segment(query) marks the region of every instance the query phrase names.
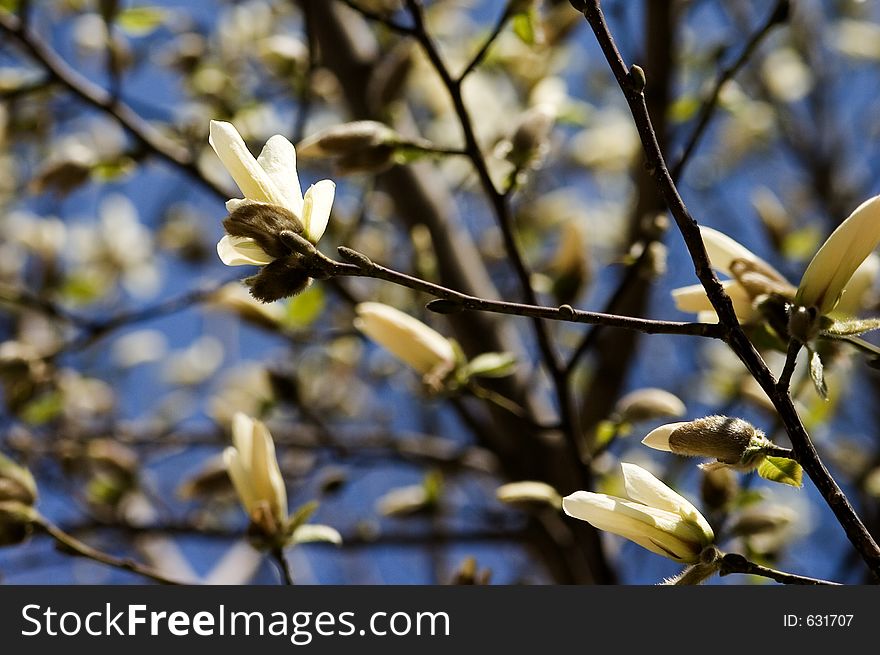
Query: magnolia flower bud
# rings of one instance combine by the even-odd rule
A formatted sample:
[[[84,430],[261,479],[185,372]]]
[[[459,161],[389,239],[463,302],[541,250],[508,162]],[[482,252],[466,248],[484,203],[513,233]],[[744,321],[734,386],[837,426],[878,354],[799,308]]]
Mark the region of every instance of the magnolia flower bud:
[[[547,142],[557,115],[556,107],[548,103],[540,103],[527,110],[522,116],[518,125],[510,139],[509,150],[506,156],[509,161],[517,166],[523,166],[533,160],[542,156],[547,147]]]
[[[0,503],[12,501],[30,506],[36,502],[38,494],[35,481],[29,470],[20,466],[0,452]]]
[[[686,408],[683,402],[673,394],[660,388],[643,388],[631,392],[620,398],[616,404],[614,412],[621,422],[631,423],[671,417],[679,417],[685,414]]]
[[[596,528],[622,536],[655,553],[683,563],[694,563],[699,561],[701,552],[715,540],[714,532],[705,519],[692,504],[647,471],[633,464],[621,463],[628,499],[579,490],[563,499],[563,509],[567,515],[589,522]]]
[[[560,509],[562,500],[559,494],[551,485],[538,481],[522,481],[505,484],[496,489],[496,498],[500,501],[507,504],[540,505],[549,505]]]
[[[717,467],[719,468],[702,469],[702,475],[700,488],[702,500],[707,508],[714,510],[719,510],[728,506],[732,502],[739,490],[739,484],[735,473],[729,467]]]
[[[763,433],[747,422],[741,419],[715,415],[688,422],[673,423],[660,426],[651,432],[643,439],[642,443],[652,448],[686,456],[712,457],[723,463],[730,464],[740,464],[750,451],[767,443]]]
[[[422,375],[426,375],[440,368],[452,370],[455,364],[455,352],[451,343],[443,336],[420,321],[390,306],[375,302],[360,303],[355,309],[357,316],[354,322],[355,327],[389,351],[399,359],[413,368]]]
[[[30,535],[34,524],[38,518],[36,511],[29,505],[20,502],[9,500],[11,501],[0,501],[0,546],[14,545],[24,542]]]
[[[393,164],[393,157],[396,147],[402,140],[396,131],[384,124],[376,121],[363,120],[332,126],[302,141],[298,146],[298,151],[301,157],[308,158],[337,157],[339,166],[346,172],[380,172]]]
[[[287,499],[286,490],[275,453],[274,443],[268,430],[263,423],[237,411],[233,418],[232,430],[233,446],[225,449],[224,460],[230,477],[241,502],[253,525],[269,536],[279,536],[287,521]]]

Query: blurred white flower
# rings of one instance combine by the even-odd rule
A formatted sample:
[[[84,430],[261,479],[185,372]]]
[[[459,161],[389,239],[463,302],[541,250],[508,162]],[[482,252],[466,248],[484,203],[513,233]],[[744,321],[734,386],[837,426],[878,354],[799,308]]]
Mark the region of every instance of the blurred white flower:
[[[232,430],[233,446],[225,448],[224,461],[241,503],[252,522],[262,528],[267,535],[279,534],[286,524],[288,515],[286,488],[279,467],[271,434],[263,423],[242,413],[236,413],[233,419]]]
[[[420,321],[390,306],[376,302],[364,302],[356,306],[355,327],[421,374],[426,375],[439,368],[451,369],[455,363],[455,351],[448,339]]]

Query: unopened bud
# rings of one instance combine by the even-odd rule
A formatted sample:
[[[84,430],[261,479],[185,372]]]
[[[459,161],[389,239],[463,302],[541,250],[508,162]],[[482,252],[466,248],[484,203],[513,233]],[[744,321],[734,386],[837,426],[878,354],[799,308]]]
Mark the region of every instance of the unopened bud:
[[[113,439],[94,439],[88,443],[85,454],[91,464],[98,469],[112,475],[116,478],[130,481],[134,479],[137,474],[139,466],[139,459],[137,453],[130,448]]]
[[[345,172],[355,172],[360,171],[377,172],[392,165],[395,148],[401,141],[400,135],[393,129],[377,121],[356,121],[330,127],[301,142],[296,149],[300,158],[313,158],[330,157],[337,158],[337,165]]]
[[[712,510],[719,510],[727,507],[737,494],[739,489],[738,481],[735,473],[727,467],[716,467],[718,468],[703,469],[700,487],[701,496],[705,506]]]
[[[551,486],[539,481],[520,481],[503,485],[496,490],[496,498],[503,503],[515,505],[548,505],[557,509],[562,509],[562,499],[558,492]]]
[[[31,473],[25,468],[18,465],[4,455],[0,453],[0,503],[9,502],[16,502],[29,506],[35,503],[38,495],[35,481]]]
[[[790,309],[788,325],[788,331],[791,337],[796,339],[803,344],[809,343],[817,334],[819,326],[818,317],[818,313],[815,307],[794,306]]]
[[[19,544],[25,541],[33,531],[33,526],[37,519],[37,512],[28,505],[14,501],[0,502],[0,547]]]
[[[633,423],[643,421],[684,416],[686,409],[684,403],[674,394],[659,388],[643,388],[631,392],[620,398],[616,404],[614,412],[621,422]]]
[[[524,113],[510,140],[510,150],[507,155],[507,159],[516,165],[521,166],[535,158],[541,156],[546,149],[548,139],[557,115],[556,108],[548,103],[541,103],[531,108]]]
[[[761,432],[749,423],[741,419],[715,415],[688,422],[668,424],[655,429],[644,438],[643,443],[647,446],[685,456],[712,457],[725,464],[745,464],[744,460],[751,450],[759,448],[766,440]]]

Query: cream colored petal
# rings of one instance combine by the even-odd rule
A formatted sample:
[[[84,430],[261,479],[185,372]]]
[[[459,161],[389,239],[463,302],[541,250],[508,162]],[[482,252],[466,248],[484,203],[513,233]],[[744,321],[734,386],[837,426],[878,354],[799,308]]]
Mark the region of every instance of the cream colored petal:
[[[670,291],[677,309],[689,313],[714,312],[714,309],[701,283],[678,288]],[[733,303],[736,315],[742,321],[752,318],[755,314],[752,302],[746,289],[735,280],[724,280],[720,282]]]
[[[276,204],[281,204],[282,198],[275,188],[271,179],[248,150],[246,145],[237,130],[229,122],[211,121],[210,128],[209,143],[242,192],[248,199]]]
[[[857,269],[880,242],[880,196],[876,196],[864,202],[845,220],[832,233],[814,256],[801,279],[795,302],[802,306],[818,308],[820,314],[827,314],[835,307],[845,287]]]
[[[254,436],[255,442],[262,442],[261,451],[255,450],[255,458],[260,451],[260,455],[265,458],[263,466],[265,471],[267,484],[265,497],[270,501],[270,505],[276,518],[281,522],[287,518],[287,499],[286,488],[277,458],[273,439],[267,427],[262,422],[256,421],[254,429]]]
[[[663,425],[651,431],[642,441],[643,444],[651,448],[662,451],[671,452],[669,444],[669,436],[679,427],[686,424],[685,422],[678,422]]]
[[[667,512],[665,517],[657,511],[651,513],[638,504],[602,494],[583,491],[579,491],[563,498],[563,510],[570,516],[586,521],[598,529],[624,537],[657,554],[681,561],[692,561],[699,553],[699,547],[694,541],[686,541],[676,536],[670,529],[682,521],[675,515]]]
[[[343,541],[341,534],[334,528],[328,525],[316,524],[304,524],[296,528],[291,536],[291,542],[296,543],[302,543],[323,542],[332,543],[336,545],[341,545]]]
[[[330,180],[322,180],[309,188],[306,192],[302,214],[305,234],[306,238],[314,244],[318,242],[325,231],[330,217],[331,210],[335,195],[335,183]]]
[[[217,243],[217,253],[222,262],[229,266],[252,265],[265,265],[272,262],[273,258],[265,252],[251,238],[226,235]]]
[[[873,287],[880,273],[880,256],[873,252],[858,268],[848,282],[837,305],[831,315],[839,317],[850,317],[855,316],[862,312],[867,301],[866,295]]]
[[[445,337],[420,321],[390,306],[374,302],[368,302],[357,305],[356,312],[355,327],[403,361],[422,374],[426,374],[440,364],[453,364],[455,357],[453,347]]]
[[[239,451],[232,447],[227,447],[223,453],[223,458],[230,478],[236,491],[240,501],[246,513],[251,516],[252,512],[256,505],[256,498],[253,490],[248,472],[243,465],[241,460]]]
[[[256,161],[270,177],[275,187],[284,199],[283,206],[288,209],[298,218],[302,216],[303,198],[296,167],[296,152],[294,146],[284,137],[280,135],[273,135],[266,143]]]
[[[250,478],[250,470],[253,464],[252,456],[254,435],[253,436],[254,420],[250,417],[242,412],[236,412],[233,417],[232,422],[232,439],[234,448],[238,451],[243,468],[248,472]]]
[[[643,468],[631,463],[621,463],[627,495],[633,500],[655,508],[665,510],[678,515],[695,525],[699,531],[704,534],[706,544],[714,539],[714,534],[708,523],[694,505]]]
[[[774,272],[780,279],[784,279],[775,269],[744,246],[727,235],[712,228],[700,226],[700,230],[711,264],[714,269],[732,277],[731,266],[734,261],[743,260],[755,263],[760,267]]]

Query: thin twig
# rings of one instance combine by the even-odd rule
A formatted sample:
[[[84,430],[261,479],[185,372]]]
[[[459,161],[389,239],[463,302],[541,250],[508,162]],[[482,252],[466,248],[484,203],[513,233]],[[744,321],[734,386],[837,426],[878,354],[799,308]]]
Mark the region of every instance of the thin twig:
[[[456,79],[456,84],[460,86],[466,77],[480,65],[488,54],[491,47],[513,14],[512,7],[514,0],[510,0],[504,10],[495,24],[494,28],[484,42],[479,50],[470,61]]]
[[[147,566],[130,559],[113,556],[98,550],[80,541],[59,528],[44,518],[41,518],[35,525],[58,543],[61,551],[89,559],[111,567],[131,572],[163,584],[176,585],[183,583],[172,579]]]
[[[770,568],[750,561],[738,554],[727,554],[722,557],[719,575],[724,576],[736,573],[755,575],[771,579],[782,584],[795,585],[816,585],[839,586],[841,583],[789,573]]]
[[[272,555],[278,567],[285,585],[294,586],[294,580],[290,563],[282,547],[277,547],[272,550]]]
[[[738,58],[721,72],[708,98],[702,103],[700,112],[695,125],[679,159],[672,168],[671,175],[673,180],[678,181],[712,118],[717,107],[721,92],[728,81],[732,80],[754,54],[760,44],[776,25],[781,23],[788,11],[790,0],[777,0],[776,4],[765,21],[752,35]]]
[[[555,307],[479,298],[381,266],[373,262],[357,265],[330,261],[327,272],[333,276],[346,276],[365,277],[383,280],[426,293],[440,299],[452,301],[457,307],[451,309],[487,311],[495,313],[586,324],[596,324],[654,334],[674,334],[724,339],[726,332],[726,327],[714,323],[680,322],[646,319],[578,310],[566,305]],[[346,252],[353,252],[348,249],[342,249]]]
[[[777,388],[780,392],[787,393],[790,389],[791,379],[796,367],[797,361],[797,357],[803,345],[797,340],[793,338],[789,342],[784,366],[777,383]]]

